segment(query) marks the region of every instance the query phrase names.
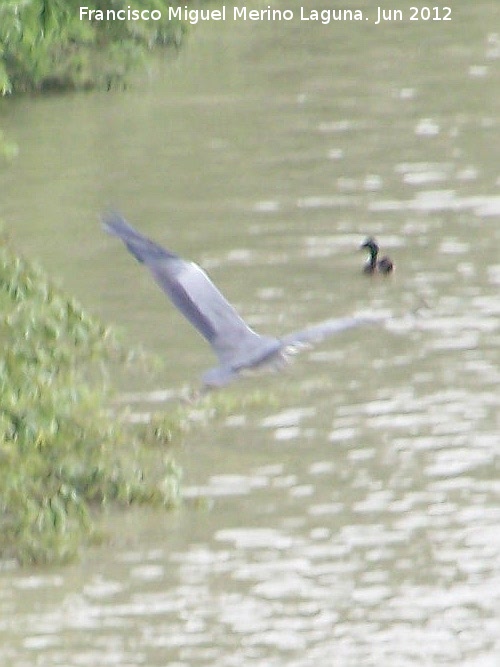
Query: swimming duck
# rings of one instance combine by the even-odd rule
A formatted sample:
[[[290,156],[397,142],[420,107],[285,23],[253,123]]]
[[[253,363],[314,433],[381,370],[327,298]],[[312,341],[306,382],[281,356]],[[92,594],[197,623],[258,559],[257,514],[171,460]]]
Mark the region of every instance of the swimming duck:
[[[387,255],[378,260],[379,246],[373,237],[368,237],[359,248],[369,250],[370,255],[368,260],[363,269],[363,272],[371,275],[377,273],[386,275],[392,273],[394,269],[394,265],[391,259]]]

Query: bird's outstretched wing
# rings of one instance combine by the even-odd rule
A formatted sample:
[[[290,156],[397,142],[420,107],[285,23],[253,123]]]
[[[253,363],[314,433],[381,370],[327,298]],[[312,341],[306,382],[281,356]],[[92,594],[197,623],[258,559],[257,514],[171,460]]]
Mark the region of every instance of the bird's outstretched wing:
[[[138,261],[147,265],[155,262],[159,262],[168,260],[179,259],[177,255],[163,248],[146,237],[141,234],[125,221],[124,217],[113,211],[105,213],[102,217],[102,225],[106,232],[119,238],[123,241],[130,252]]]
[[[210,344],[223,365],[235,368],[250,365],[280,346],[277,339],[261,336],[251,329],[216,287],[204,271],[198,266],[161,247],[138,232],[117,213],[112,212],[103,215],[103,227],[107,232],[120,238],[132,254],[149,269],[157,283],[169,297],[173,303]]]
[[[279,339],[283,346],[305,346],[317,343],[331,336],[349,329],[365,325],[381,323],[383,319],[374,317],[362,316],[352,316],[350,317],[338,318],[326,320],[317,324],[287,335]]]

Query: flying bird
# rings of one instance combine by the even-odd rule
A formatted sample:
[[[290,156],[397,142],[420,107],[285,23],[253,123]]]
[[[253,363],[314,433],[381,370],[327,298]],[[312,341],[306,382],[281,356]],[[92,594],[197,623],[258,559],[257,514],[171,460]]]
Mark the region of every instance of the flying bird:
[[[368,237],[360,247],[360,250],[365,249],[369,251],[369,257],[363,269],[363,272],[371,275],[377,273],[387,275],[393,272],[394,268],[394,265],[391,259],[387,255],[378,260],[379,246],[373,237]]]
[[[201,378],[204,389],[220,387],[232,382],[242,371],[268,365],[279,369],[285,364],[288,352],[320,341],[332,335],[361,325],[379,322],[376,318],[358,316],[330,319],[280,338],[262,335],[252,330],[199,266],[158,245],[138,232],[117,213],[111,212],[103,216],[102,225],[107,232],[121,239],[134,257],[148,268],[156,282],[180,311],[209,343],[218,359],[219,365],[205,372]]]

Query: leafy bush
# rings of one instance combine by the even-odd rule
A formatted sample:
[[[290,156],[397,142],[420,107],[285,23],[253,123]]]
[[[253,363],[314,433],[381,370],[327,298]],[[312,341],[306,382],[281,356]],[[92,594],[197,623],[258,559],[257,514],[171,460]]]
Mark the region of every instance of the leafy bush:
[[[1,93],[43,90],[50,88],[69,88],[110,87],[123,84],[131,70],[139,63],[143,62],[147,52],[157,45],[179,45],[186,27],[179,21],[168,21],[168,3],[163,0],[69,0],[0,0],[0,89]],[[118,9],[160,10],[163,18],[159,21],[98,21],[80,20],[79,11],[81,4],[97,10]]]
[[[179,495],[179,471],[171,461],[166,461],[161,474],[148,475],[146,463],[153,448],[141,444],[127,428],[103,409],[108,401],[103,372],[107,358],[124,355],[112,332],[87,314],[73,299],[69,299],[53,286],[42,271],[15,255],[7,245],[0,246],[0,340],[3,350],[0,366],[0,557],[12,556],[23,562],[67,561],[75,556],[81,543],[95,532],[91,508],[111,502],[123,503],[144,502],[169,505],[177,502]]]

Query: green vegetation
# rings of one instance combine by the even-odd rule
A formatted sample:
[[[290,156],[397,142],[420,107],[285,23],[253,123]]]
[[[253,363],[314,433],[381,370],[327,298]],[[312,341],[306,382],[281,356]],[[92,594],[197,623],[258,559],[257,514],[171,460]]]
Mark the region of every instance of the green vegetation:
[[[114,333],[86,313],[80,305],[57,289],[40,269],[15,254],[4,239],[0,238],[0,340],[4,347],[0,365],[0,559],[14,558],[21,563],[56,563],[74,559],[83,544],[102,538],[97,528],[101,507],[144,503],[170,507],[180,502],[180,472],[169,452],[195,424],[201,427],[233,413],[269,404],[271,397],[261,392],[241,396],[221,393],[207,396],[200,403],[174,406],[169,413],[156,416],[145,426],[128,424],[126,416],[110,412],[111,396],[105,380],[110,362],[132,360],[132,356],[119,344]],[[167,0],[35,0],[0,0],[0,93],[123,86],[131,72],[155,45],[179,44],[185,29],[182,23],[163,21],[80,21],[78,9],[82,3],[92,9],[160,9],[166,17]],[[17,148],[0,133],[0,160],[14,158]]]
[[[209,394],[198,402],[173,404],[169,411],[153,416],[147,424],[133,425],[127,419],[127,414],[110,413],[111,397],[105,381],[111,362],[145,363],[142,358],[125,351],[112,331],[85,313],[82,307],[51,284],[42,270],[16,255],[4,240],[0,244],[0,340],[3,346],[0,373],[0,558],[12,557],[23,563],[50,563],[67,561],[75,558],[81,545],[101,537],[96,527],[100,508],[107,505],[126,506],[136,503],[173,507],[180,502],[180,471],[171,456],[171,446],[180,443],[187,432],[195,428],[201,431],[215,420],[275,403],[273,396],[264,391]]]
[[[125,424],[105,411],[108,399],[104,378],[105,361],[111,357],[123,357],[124,353],[111,332],[86,314],[74,300],[67,298],[49,282],[43,272],[16,256],[5,242],[0,248],[0,339],[4,348],[0,364],[0,500],[1,512],[0,557],[16,557],[21,562],[61,562],[75,557],[82,542],[95,535],[92,509],[111,502],[125,505],[134,502],[172,505],[179,501],[179,471],[168,457],[158,473],[158,450],[141,442]]]
[[[111,87],[124,85],[129,74],[139,63],[145,63],[146,56],[154,47],[168,45],[179,46],[186,28],[182,21],[168,21],[168,0],[63,0],[0,0],[0,91],[4,94],[11,92],[36,91],[50,89],[81,89],[95,87]],[[160,11],[162,16],[161,20],[118,20],[112,21],[80,20],[79,10],[82,5],[94,10],[117,10]]]
[[[110,502],[122,504],[141,502],[169,505],[179,502],[179,470],[163,451],[142,442],[137,431],[104,410],[110,401],[104,380],[106,364],[111,358],[127,356],[111,332],[86,314],[78,304],[55,288],[41,270],[15,255],[5,242],[0,240],[0,339],[4,346],[0,367],[0,557],[13,557],[22,562],[59,562],[75,558],[82,543],[96,537],[94,510]],[[157,45],[179,44],[185,28],[179,21],[80,21],[79,8],[82,4],[92,9],[160,10],[165,18],[168,2],[161,0],[31,0],[0,0],[0,93],[122,86],[135,66],[145,62],[147,53]],[[16,155],[17,147],[6,140],[0,130],[0,159],[9,159]]]

